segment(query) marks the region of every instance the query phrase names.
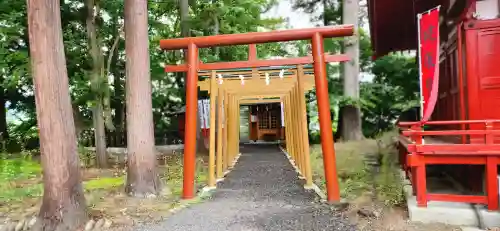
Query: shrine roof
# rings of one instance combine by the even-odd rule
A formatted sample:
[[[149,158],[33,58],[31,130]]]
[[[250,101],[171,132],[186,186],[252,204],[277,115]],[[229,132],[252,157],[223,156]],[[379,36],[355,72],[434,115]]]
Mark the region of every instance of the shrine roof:
[[[373,58],[377,58],[396,51],[412,50],[417,48],[417,13],[426,11],[440,5],[446,7],[449,0],[368,0],[368,15],[370,26],[370,32],[373,54]]]

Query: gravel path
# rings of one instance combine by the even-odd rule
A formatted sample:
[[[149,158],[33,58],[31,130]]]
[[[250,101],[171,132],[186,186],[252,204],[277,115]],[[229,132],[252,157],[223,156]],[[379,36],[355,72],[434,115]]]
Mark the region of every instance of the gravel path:
[[[344,230],[348,231],[357,230],[344,217],[331,211],[328,207],[317,202],[314,192],[309,192],[303,189],[303,184],[297,178],[297,174],[283,153],[274,145],[248,145],[240,147],[242,154],[236,166],[218,186],[212,197],[203,202],[184,209],[171,216],[163,222],[138,229],[138,231],[259,231],[295,231]]]

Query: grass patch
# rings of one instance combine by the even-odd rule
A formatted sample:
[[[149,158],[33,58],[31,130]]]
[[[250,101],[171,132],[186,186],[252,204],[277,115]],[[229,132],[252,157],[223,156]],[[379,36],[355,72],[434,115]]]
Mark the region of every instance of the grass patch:
[[[4,158],[0,158],[0,185],[2,182],[9,181],[19,179],[27,179],[39,176],[42,170],[40,164],[34,161],[29,157],[18,157],[16,158],[10,158],[8,159]]]
[[[104,190],[108,189],[117,188],[124,185],[126,177],[122,176],[120,177],[107,177],[95,179],[91,179],[91,180],[83,182],[83,186],[85,190],[89,191],[94,190]]]
[[[162,165],[158,168],[161,181],[170,189],[171,194],[163,194],[156,199],[144,200],[127,197],[123,191],[126,178],[126,171],[122,168],[105,169],[81,168],[85,196],[91,215],[95,217],[106,216],[113,219],[115,223],[125,225],[141,220],[158,219],[168,214],[173,205],[179,202],[182,189],[183,167],[183,155],[168,155],[163,157]],[[29,158],[2,159],[0,163],[0,223],[3,216],[16,220],[21,218],[27,214],[34,214],[38,212],[43,194],[42,170],[39,163]],[[196,167],[196,185],[199,190],[206,184],[208,173],[205,157],[198,157]]]
[[[368,139],[360,141],[335,143],[335,148],[340,190],[342,197],[349,200],[353,200],[359,197],[364,193],[372,191],[375,187],[375,193],[378,200],[389,206],[404,204],[403,186],[399,174],[399,167],[396,162],[397,160],[397,155],[396,151],[391,144],[392,138],[397,134],[394,132],[388,132],[375,139]],[[320,145],[311,146],[311,162],[314,181],[321,189],[325,190],[325,183],[322,153]],[[379,156],[381,164],[378,173],[373,177],[372,167],[365,163],[367,155]],[[381,147],[377,144],[377,140],[383,141]]]

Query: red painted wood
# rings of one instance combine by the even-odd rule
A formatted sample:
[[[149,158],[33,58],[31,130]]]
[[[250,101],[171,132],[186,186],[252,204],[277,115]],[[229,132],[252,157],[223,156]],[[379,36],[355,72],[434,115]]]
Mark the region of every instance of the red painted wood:
[[[488,205],[488,210],[498,210],[498,188],[497,173],[500,155],[500,66],[498,60],[500,60],[500,19],[479,21],[471,18],[475,5],[473,0],[468,2],[468,6],[464,11],[457,26],[457,34],[449,37],[443,44],[443,48],[440,59],[440,76],[438,101],[431,121],[424,124],[431,125],[431,131],[421,131],[414,126],[419,126],[420,122],[400,123],[400,127],[409,129],[402,132],[403,136],[411,137],[414,143],[409,143],[402,138],[399,139],[399,157],[402,169],[409,175],[416,192],[419,206],[425,206],[428,200],[480,203]],[[431,164],[458,165],[466,165],[471,167],[464,168],[466,181],[474,183],[470,186],[477,189],[477,182],[482,182],[479,175],[481,165],[485,166],[486,196],[447,195],[439,194],[429,194],[424,198],[425,192],[422,188],[425,183],[425,174],[422,174],[422,169]],[[458,138],[455,143],[429,143],[427,138],[425,144],[418,144],[423,136],[429,136],[447,138]],[[379,38],[371,38],[376,41],[380,39],[380,34],[374,33]],[[378,48],[382,44],[375,44]]]
[[[186,49],[189,44],[193,43],[199,48],[219,46],[238,45],[253,44],[274,42],[289,41],[306,40],[311,39],[314,34],[319,33],[323,38],[342,37],[353,35],[354,31],[353,25],[340,25],[338,26],[319,27],[313,28],[301,29],[281,30],[266,32],[254,32],[238,34],[230,34],[211,36],[194,37],[171,39],[164,39],[160,41],[160,45],[161,49],[167,50]]]
[[[224,69],[247,68],[251,68],[273,66],[297,65],[304,64],[309,64],[313,63],[313,59],[312,55],[307,57],[291,58],[284,59],[264,60],[235,61],[233,62],[201,63],[199,63],[198,68],[199,71],[204,70],[220,70]],[[326,62],[340,62],[349,61],[350,59],[347,55],[343,54],[337,55],[325,55]],[[165,65],[165,72],[184,72],[188,69],[186,64],[179,65]]]
[[[466,63],[468,105],[468,115],[470,119],[500,119],[500,65],[497,63],[500,58],[500,20],[488,20],[486,21],[473,21],[466,23],[465,31],[466,39],[466,52],[467,56]],[[470,136],[471,143],[480,143],[484,142],[484,137],[480,136]],[[469,129],[475,129],[480,128],[480,125],[471,125]],[[497,143],[500,143],[500,136],[495,137]],[[500,125],[495,126],[500,128]]]
[[[463,135],[461,134],[470,135],[485,135],[487,134],[500,135],[500,130],[493,130],[489,131],[485,130],[446,130],[442,131],[438,130],[432,131],[413,131],[409,130],[407,131],[403,131],[402,134],[406,136],[418,135],[421,136],[435,136],[456,135]]]
[[[427,194],[426,173],[426,169],[425,164],[422,164],[422,165],[415,167],[416,175],[416,179],[415,177],[417,188],[417,196],[416,194],[417,200],[417,205],[421,207],[426,207],[427,205]]]
[[[459,202],[478,203],[486,204],[489,210],[498,210],[498,186],[497,173],[500,155],[500,144],[496,143],[495,137],[500,133],[500,129],[494,126],[500,121],[496,120],[486,121],[475,120],[477,121],[429,121],[433,126],[442,125],[470,124],[477,125],[482,130],[440,130],[422,131],[418,123],[400,123],[406,127],[410,127],[402,131],[399,140],[400,154],[399,158],[401,162],[402,168],[410,177],[417,199],[418,206],[425,207],[430,200]],[[486,185],[486,189],[485,196],[454,195],[440,194],[428,194],[426,190],[426,179],[425,166],[437,164],[452,165],[465,165],[470,166],[466,179],[472,182],[471,187],[477,189],[477,177],[478,168],[473,168],[474,166],[483,165],[486,169],[485,179]],[[457,134],[480,135],[484,138],[482,143],[474,143],[468,144],[439,142],[434,139],[426,140],[428,143],[422,143],[422,136],[446,136],[451,134]]]
[[[488,208],[488,210],[492,211],[494,210],[498,210],[499,203],[498,198],[498,181],[497,177],[498,161],[496,156],[488,156],[487,158],[486,169],[486,192],[488,203],[487,202]]]
[[[257,49],[255,44],[249,44],[248,59],[250,61],[258,60],[257,59]]]
[[[466,89],[464,87],[464,76],[463,71],[464,73],[462,62],[464,56],[463,51],[463,22],[462,22],[457,25],[457,41],[458,45],[457,46],[458,72],[458,85],[460,105],[459,109],[460,113],[460,115],[459,119],[461,120],[465,120],[467,119],[465,106],[466,108],[465,99],[465,93]],[[461,136],[461,140],[462,144],[467,142],[467,138],[466,134]],[[465,130],[466,129],[466,125],[464,124],[460,124],[460,128],[461,130]]]
[[[336,165],[336,160],[333,135],[331,129],[332,124],[331,119],[330,104],[329,100],[328,85],[326,70],[326,60],[324,52],[324,37],[319,33],[315,33],[312,37],[312,51],[314,62],[315,83],[316,89],[316,93],[320,130],[320,135],[322,147],[323,159],[327,193],[327,199],[329,202],[340,201],[340,193],[339,189]]]
[[[486,196],[463,195],[443,194],[428,194],[427,196],[427,200],[431,201],[435,201],[456,202],[473,203],[482,204],[488,204]]]
[[[500,119],[486,119],[482,120],[478,119],[479,120],[458,120],[438,121],[429,121],[424,124],[429,125],[441,125],[460,124],[484,124],[489,122],[491,123],[500,124]],[[399,121],[398,126],[403,127],[407,127],[411,126],[418,125],[421,123],[419,122],[400,122]]]
[[[420,145],[416,144],[412,144],[408,145],[408,152],[430,153],[437,152],[448,153],[452,153],[449,155],[471,155],[475,153],[481,153],[479,152],[490,153],[500,153],[500,144],[490,144],[492,145],[483,144],[426,144]]]
[[[183,170],[183,190],[182,195],[184,199],[190,199],[194,197],[195,172],[196,154],[196,134],[197,130],[196,123],[197,122],[198,92],[197,81],[198,83],[196,65],[198,62],[198,49],[195,44],[190,44],[187,51],[187,63],[189,64],[189,68],[187,72],[186,89],[186,100],[185,123],[185,128]]]
[[[466,156],[445,156],[437,154],[433,154],[435,155],[422,155],[423,157],[419,159],[421,160],[427,165],[438,165],[436,164],[445,165],[465,165],[463,164],[472,165],[485,165],[487,160],[485,156],[470,156],[472,155]]]

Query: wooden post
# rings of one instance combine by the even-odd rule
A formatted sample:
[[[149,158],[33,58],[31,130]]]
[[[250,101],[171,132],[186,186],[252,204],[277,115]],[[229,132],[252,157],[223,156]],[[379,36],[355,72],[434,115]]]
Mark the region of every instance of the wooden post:
[[[225,103],[226,109],[226,116],[227,114],[226,121],[225,134],[226,136],[225,141],[226,139],[225,152],[225,160],[227,168],[226,171],[231,167],[230,154],[230,149],[231,135],[230,131],[231,127],[231,120],[230,105],[231,98],[230,94],[227,93],[227,102]]]
[[[497,168],[498,170],[498,157],[496,156],[488,155],[486,161],[486,175],[486,185],[487,207],[489,211],[493,211],[498,210],[499,206],[498,191]],[[489,132],[486,135],[485,140],[487,145],[491,145],[494,144],[494,135],[490,132],[494,130],[493,123],[488,122],[486,125],[486,130]]]
[[[216,72],[212,70],[211,77],[211,82],[210,105],[210,125],[209,129],[210,133],[209,140],[210,138],[209,149],[209,164],[208,187],[215,187],[216,182],[215,175],[215,154],[216,142],[215,138],[216,124],[216,99],[217,95]]]
[[[233,152],[232,161],[234,167],[234,162],[236,157],[238,153],[239,141],[239,123],[240,125],[239,116],[239,105],[237,97],[234,97],[233,100],[234,103],[233,104],[234,109],[233,110],[234,125],[233,134],[234,141],[233,142]]]
[[[237,110],[236,111],[237,106],[236,101],[236,97],[233,97],[232,100],[232,121],[233,119],[232,126],[233,124],[232,133],[232,139],[233,137],[232,146],[232,150],[231,163],[234,168],[234,160],[236,153],[236,149],[237,137],[236,135],[238,122],[237,119],[237,114],[236,116]]]
[[[297,71],[297,77],[299,93],[300,98],[299,101],[299,110],[301,113],[302,129],[303,133],[302,136],[304,147],[304,162],[305,168],[304,172],[306,180],[306,187],[312,187],[313,183],[311,166],[310,161],[310,150],[308,136],[307,112],[305,95],[303,83],[304,77],[303,66],[299,64]]]
[[[306,178],[305,177],[304,154],[304,143],[302,137],[302,133],[303,135],[304,131],[302,131],[302,118],[301,114],[303,113],[300,109],[299,98],[300,100],[298,85],[295,85],[293,89],[294,93],[295,102],[296,110],[295,108],[296,114],[295,112],[296,116],[295,118],[297,119],[295,123],[297,127],[297,138],[299,147],[300,167],[300,172],[302,173],[302,177]]]
[[[235,123],[234,118],[234,97],[232,94],[229,99],[229,113],[228,140],[228,164],[231,169],[233,166],[234,146],[235,139],[234,134]]]
[[[292,144],[290,130],[291,132],[290,117],[290,116],[288,112],[289,108],[288,102],[288,98],[286,95],[284,98],[283,96],[283,100],[285,119],[285,141],[287,153],[289,154],[290,158],[292,158],[291,155],[291,146]]]
[[[296,107],[294,97],[293,90],[291,90],[290,95],[290,100],[291,108],[290,106],[292,117],[292,128],[293,128],[292,132],[294,139],[294,157],[296,165],[300,173],[300,164],[299,151],[300,153],[298,142],[296,120],[297,122],[296,115]]]
[[[295,106],[297,107],[296,112],[297,110],[297,123],[296,121],[298,134],[297,135],[298,142],[300,146],[300,173],[301,171],[303,177],[305,178],[305,168],[304,145],[304,141],[302,137],[305,131],[303,131],[302,122],[302,115],[304,112],[300,110],[300,101],[299,88],[298,84],[294,86],[295,98]]]
[[[237,136],[236,150],[236,154],[239,155],[240,153],[240,146],[241,136],[240,138],[241,132],[241,114],[240,101],[241,100],[237,99],[237,131],[236,138]]]
[[[337,174],[335,151],[332,129],[330,106],[328,88],[328,83],[327,79],[323,36],[319,33],[315,33],[312,37],[312,52],[314,63],[314,67],[316,91],[320,128],[320,133],[323,157],[327,194],[327,200],[330,202],[336,202],[340,201],[340,193]]]
[[[217,99],[218,104],[217,123],[217,148],[216,165],[217,179],[221,179],[224,175],[223,166],[223,121],[224,120],[223,115],[223,99],[224,95],[222,89],[223,88],[218,88]]]
[[[289,120],[289,153],[292,159],[294,164],[296,165],[295,152],[295,138],[293,132],[294,132],[293,123],[293,117],[291,107],[292,107],[290,98],[290,94],[288,94],[285,99],[286,99],[285,104],[286,104],[285,108],[286,108]]]
[[[427,207],[427,203],[428,201],[427,197],[426,170],[425,157],[418,154],[418,152],[412,152],[411,155],[415,157],[412,160],[416,161],[416,165],[412,169],[412,175],[413,179],[412,182],[415,186],[417,204],[420,207]],[[419,145],[423,143],[422,135],[415,135],[414,138],[414,142]],[[419,126],[412,126],[411,130],[420,131],[423,129]]]
[[[195,172],[196,150],[196,137],[197,129],[196,125],[197,121],[197,105],[198,107],[197,98],[198,91],[197,82],[198,47],[195,44],[191,43],[188,47],[187,63],[189,67],[187,72],[186,89],[186,101],[185,124],[184,155],[183,188],[183,199],[190,199],[194,197]]]
[[[224,97],[224,129],[223,127],[224,132],[223,137],[224,142],[223,147],[223,160],[224,172],[228,171],[229,166],[228,147],[228,136],[229,116],[229,108],[228,110],[229,104],[229,95],[225,90]]]
[[[292,86],[291,95],[292,111],[293,117],[294,137],[295,149],[296,163],[301,175],[301,177],[303,176],[302,155],[302,149],[300,135],[300,128],[298,125],[299,120],[298,117],[298,113],[299,113],[297,105],[297,99],[296,88],[295,83],[293,88]]]

